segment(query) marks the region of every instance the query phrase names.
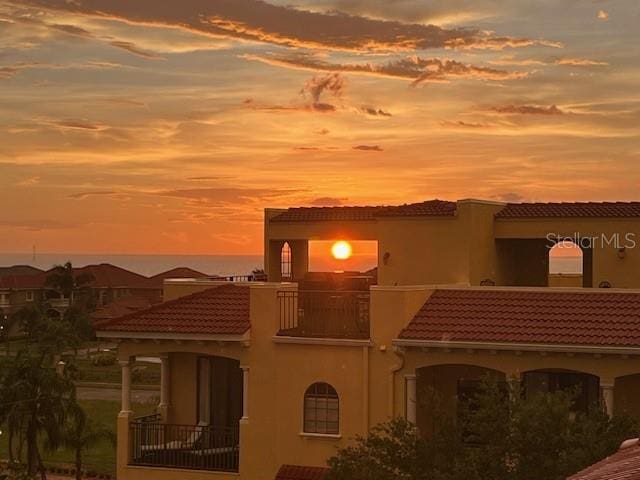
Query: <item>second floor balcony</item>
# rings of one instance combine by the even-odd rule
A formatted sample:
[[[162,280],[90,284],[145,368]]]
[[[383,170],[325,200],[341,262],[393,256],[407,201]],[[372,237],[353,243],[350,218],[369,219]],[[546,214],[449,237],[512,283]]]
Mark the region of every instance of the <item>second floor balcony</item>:
[[[370,303],[370,296],[369,291],[311,290],[300,290],[298,291],[278,291],[279,313],[279,336],[323,338],[354,339],[369,339]]]

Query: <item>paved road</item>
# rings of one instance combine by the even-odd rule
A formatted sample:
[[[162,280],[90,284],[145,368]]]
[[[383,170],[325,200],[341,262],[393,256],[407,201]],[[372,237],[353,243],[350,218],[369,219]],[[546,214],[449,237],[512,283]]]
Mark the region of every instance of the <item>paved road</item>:
[[[118,388],[107,388],[85,387],[78,387],[77,390],[78,398],[86,400],[108,400],[121,401],[121,390]],[[131,394],[131,399],[133,403],[145,403],[151,401],[155,396],[155,398],[159,397],[159,390],[142,390],[132,389]]]

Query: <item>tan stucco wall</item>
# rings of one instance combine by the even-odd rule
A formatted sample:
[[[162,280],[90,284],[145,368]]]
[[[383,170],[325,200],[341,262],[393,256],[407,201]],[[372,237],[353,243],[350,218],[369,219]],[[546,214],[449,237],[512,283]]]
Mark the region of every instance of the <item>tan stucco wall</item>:
[[[550,274],[548,280],[548,287],[564,287],[577,288],[582,287],[583,283],[583,276],[580,274]]]
[[[176,423],[194,423],[196,407],[196,358],[198,354],[224,356],[239,360],[241,366],[249,366],[249,419],[240,425],[240,474],[233,477],[250,480],[272,480],[281,463],[323,465],[338,447],[347,445],[356,434],[365,434],[368,428],[393,416],[406,414],[405,375],[415,375],[418,368],[433,365],[466,365],[496,370],[511,378],[529,370],[559,368],[599,375],[603,383],[616,383],[616,407],[635,413],[631,399],[640,389],[640,376],[622,379],[618,377],[640,373],[640,360],[634,356],[556,353],[442,349],[412,347],[394,348],[393,340],[434,290],[431,286],[378,286],[371,289],[371,342],[356,342],[346,345],[328,341],[317,344],[290,344],[273,341],[279,325],[277,289],[296,289],[295,285],[265,283],[251,286],[251,330],[249,343],[205,341],[123,341],[118,349],[121,358],[137,355],[149,356],[169,352],[171,371],[169,420]],[[334,386],[340,396],[340,438],[301,436],[304,391],[310,384],[323,380]],[[127,467],[126,421],[119,419],[118,476],[120,480],[187,478],[197,480],[231,475],[149,468]],[[178,282],[167,290],[170,298],[193,291],[196,287]]]
[[[275,213],[268,209],[265,220],[265,264],[270,280],[278,281],[280,248],[285,240],[378,240],[379,285],[454,284],[478,285],[483,280],[493,280],[497,285],[532,286],[548,286],[548,247],[547,236],[551,234],[572,237],[578,234],[583,237],[603,235],[610,239],[616,232],[624,243],[626,234],[636,235],[631,239],[639,243],[635,248],[627,248],[622,260],[613,245],[593,248],[593,270],[585,269],[585,274],[596,288],[602,281],[607,281],[617,288],[640,288],[640,221],[632,219],[601,218],[597,219],[582,218],[520,219],[495,219],[494,214],[502,208],[502,204],[473,200],[462,200],[457,203],[457,211],[455,217],[392,217],[379,217],[376,221],[268,223],[268,218]],[[302,263],[308,261],[302,248]]]

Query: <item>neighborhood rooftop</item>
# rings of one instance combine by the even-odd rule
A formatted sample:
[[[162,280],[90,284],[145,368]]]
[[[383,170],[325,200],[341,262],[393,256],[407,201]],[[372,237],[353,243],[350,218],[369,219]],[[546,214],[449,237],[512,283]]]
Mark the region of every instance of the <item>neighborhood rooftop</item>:
[[[370,221],[380,217],[401,217],[405,216],[426,217],[441,217],[454,216],[457,209],[457,203],[452,201],[436,200],[413,203],[396,206],[345,206],[323,207],[299,207],[289,208],[271,218],[271,222],[343,221]],[[571,218],[619,218],[640,217],[640,202],[553,202],[551,203],[505,203],[503,208],[495,214],[495,218]]]

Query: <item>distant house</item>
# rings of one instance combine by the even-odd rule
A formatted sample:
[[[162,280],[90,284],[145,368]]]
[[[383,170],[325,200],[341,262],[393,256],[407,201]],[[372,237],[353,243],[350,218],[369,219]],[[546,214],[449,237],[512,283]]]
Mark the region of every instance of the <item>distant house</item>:
[[[92,314],[92,318],[99,320],[116,317],[151,306],[162,301],[163,282],[167,279],[209,277],[205,274],[189,268],[177,268],[149,277],[142,275],[108,263],[73,268],[75,277],[85,276],[91,280],[75,294],[75,299],[95,310]],[[5,334],[12,335],[17,334],[15,326],[10,324],[9,319],[11,314],[28,305],[46,303],[53,312],[62,313],[69,306],[71,300],[47,283],[47,278],[53,273],[53,269],[43,271],[31,266],[0,267],[0,322],[6,329]]]

